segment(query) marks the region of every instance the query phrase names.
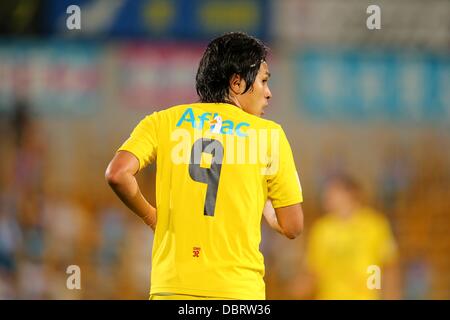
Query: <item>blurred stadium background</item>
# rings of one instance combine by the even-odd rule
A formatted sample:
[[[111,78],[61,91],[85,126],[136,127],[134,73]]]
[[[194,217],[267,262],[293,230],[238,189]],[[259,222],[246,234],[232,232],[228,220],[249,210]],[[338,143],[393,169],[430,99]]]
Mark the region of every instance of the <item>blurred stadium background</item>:
[[[362,183],[368,203],[385,214],[390,222],[398,245],[400,259],[401,297],[405,299],[450,299],[450,2],[446,0],[385,0],[381,1],[349,0],[115,0],[111,1],[5,0],[0,5],[0,299],[144,299],[148,298],[152,232],[118,201],[104,181],[104,171],[114,152],[144,115],[172,105],[195,101],[194,77],[202,51],[209,40],[225,32],[241,30],[263,39],[273,50],[270,59],[273,99],[266,117],[283,124],[291,143],[304,190],[305,233],[297,240],[289,241],[264,227],[262,244],[266,265],[267,297],[272,300],[297,298],[289,287],[290,281],[304,271],[304,257],[310,226],[324,213],[320,200],[321,184],[328,175],[342,171],[349,172]],[[368,4],[381,6],[382,30],[369,31],[366,27]],[[82,290],[66,289],[66,268],[70,265],[80,265]],[[81,30],[68,30],[66,7],[77,3],[81,9]],[[154,203],[154,167],[149,167],[139,178],[146,196]]]

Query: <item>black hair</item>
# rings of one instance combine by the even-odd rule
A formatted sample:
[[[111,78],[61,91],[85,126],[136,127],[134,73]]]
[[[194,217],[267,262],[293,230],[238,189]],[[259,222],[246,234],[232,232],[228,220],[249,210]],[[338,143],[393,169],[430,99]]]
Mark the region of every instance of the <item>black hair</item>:
[[[268,49],[261,41],[242,32],[231,32],[223,35],[211,41],[208,45],[200,61],[196,77],[196,90],[201,102],[230,103],[228,99],[230,83],[229,82],[232,76],[236,74],[243,78],[246,83],[245,93],[252,87],[262,62],[265,61]]]

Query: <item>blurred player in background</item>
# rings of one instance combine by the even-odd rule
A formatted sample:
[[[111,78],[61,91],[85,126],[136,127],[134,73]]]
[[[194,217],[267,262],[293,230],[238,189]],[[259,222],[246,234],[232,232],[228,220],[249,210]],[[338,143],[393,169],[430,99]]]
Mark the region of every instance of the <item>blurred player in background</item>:
[[[351,177],[344,174],[340,174],[331,177],[326,182],[324,187],[323,202],[327,213],[313,224],[308,238],[307,253],[307,261],[308,277],[298,279],[293,291],[300,295],[322,299],[400,299],[397,266],[397,247],[388,221],[385,216],[371,208],[363,205],[360,199],[361,188]],[[376,289],[376,281],[370,281],[369,277],[376,275],[368,266],[375,266],[380,268],[380,286]]]
[[[290,239],[297,237],[303,229],[302,192],[290,145],[280,125],[261,118],[271,96],[268,84],[270,75],[266,59],[267,49],[262,42],[243,33],[229,33],[213,40],[208,46],[200,62],[196,78],[196,88],[201,102],[181,105],[151,114],[141,121],[115,155],[106,170],[106,179],[120,199],[155,231],[153,246],[150,299],[265,299],[264,268],[263,256],[259,250],[261,235],[261,218],[266,201],[270,199],[276,211],[264,211],[270,226]],[[154,160],[157,168],[156,187],[156,208],[152,207],[141,193],[134,176]],[[265,144],[253,138],[266,135]],[[243,150],[247,152],[243,158],[238,153]]]

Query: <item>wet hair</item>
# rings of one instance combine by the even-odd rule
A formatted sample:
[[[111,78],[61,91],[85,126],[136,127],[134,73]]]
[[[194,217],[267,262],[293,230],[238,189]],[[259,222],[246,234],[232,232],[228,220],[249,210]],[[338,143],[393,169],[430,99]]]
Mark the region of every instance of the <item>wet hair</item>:
[[[201,102],[214,103],[231,103],[228,99],[230,83],[230,80],[235,73],[245,80],[246,86],[244,93],[248,91],[253,85],[261,64],[266,58],[268,49],[261,41],[242,32],[231,32],[223,35],[211,41],[208,45],[200,61],[196,77],[196,90]]]

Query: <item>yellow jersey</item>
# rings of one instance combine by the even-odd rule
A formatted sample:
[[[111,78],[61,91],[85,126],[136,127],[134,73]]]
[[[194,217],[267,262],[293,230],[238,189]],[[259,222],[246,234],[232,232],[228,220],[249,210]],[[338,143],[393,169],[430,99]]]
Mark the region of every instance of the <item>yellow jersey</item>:
[[[157,221],[152,250],[151,294],[168,293],[237,299],[265,299],[264,262],[259,246],[261,239],[261,217],[266,200],[271,198],[274,208],[287,206],[302,202],[302,192],[290,145],[280,125],[247,113],[234,105],[222,103],[195,103],[172,107],[146,116],[135,128],[127,141],[118,149],[130,152],[139,160],[140,170],[156,159],[156,193]]]
[[[380,290],[368,285],[368,278],[372,275],[371,266],[377,266],[382,270],[383,266],[392,262],[397,257],[397,248],[387,219],[381,214],[368,207],[360,207],[347,219],[342,219],[333,214],[328,214],[318,220],[311,228],[307,249],[307,260],[310,271],[315,275],[317,282],[317,299],[347,299],[351,300],[362,299],[380,299]]]

